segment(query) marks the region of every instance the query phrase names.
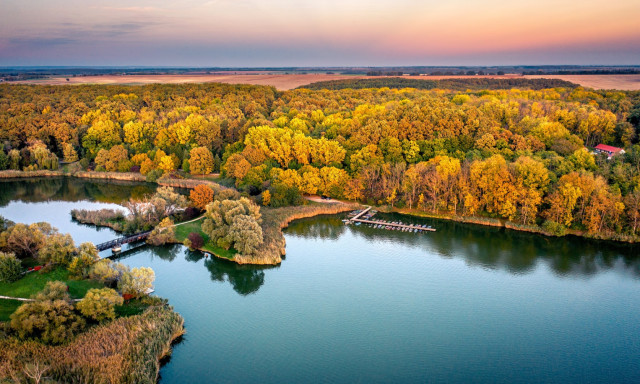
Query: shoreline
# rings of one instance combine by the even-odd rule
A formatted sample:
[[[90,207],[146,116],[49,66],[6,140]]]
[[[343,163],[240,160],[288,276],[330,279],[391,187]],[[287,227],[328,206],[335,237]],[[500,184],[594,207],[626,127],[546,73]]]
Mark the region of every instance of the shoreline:
[[[504,219],[488,218],[474,216],[470,217],[447,214],[432,213],[404,208],[393,208],[389,211],[412,216],[433,218],[457,222],[497,227],[503,227],[508,229],[532,233],[550,237],[563,237],[569,235],[585,238],[621,243],[634,244],[640,243],[640,237],[620,234],[614,236],[603,234],[599,235],[573,229],[567,229],[563,235],[557,235],[547,232],[541,226],[523,225],[508,221]],[[52,177],[62,177],[66,176],[79,178],[142,182],[147,182],[145,176],[138,173],[124,172],[112,172],[78,171],[71,173],[65,173],[60,170],[53,171],[47,170],[31,171],[5,170],[0,172],[0,180],[5,180],[25,178]],[[213,185],[222,189],[229,189],[213,181],[208,180],[187,178],[183,179],[170,179],[161,177],[153,183],[162,186],[191,189],[200,184]],[[282,254],[270,262],[260,262],[254,264],[267,264],[276,265],[281,262]],[[340,204],[348,205],[353,204],[357,206],[362,204],[355,202],[341,202]],[[384,206],[375,207],[382,211],[387,211]],[[249,264],[245,258],[238,264]],[[280,232],[290,223],[293,219],[280,228]],[[322,214],[318,213],[313,215],[299,217],[304,218]],[[214,256],[229,260],[228,258],[216,255]]]

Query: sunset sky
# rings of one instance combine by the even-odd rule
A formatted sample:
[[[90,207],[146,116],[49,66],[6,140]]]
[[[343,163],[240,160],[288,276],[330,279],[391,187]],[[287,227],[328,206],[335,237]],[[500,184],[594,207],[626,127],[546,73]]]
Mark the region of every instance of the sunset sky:
[[[269,0],[94,1],[90,0],[0,0],[0,66],[21,65],[188,66],[364,66],[405,65],[625,64],[640,64],[640,0],[538,0],[534,1],[502,0],[452,0],[442,1],[420,0]]]

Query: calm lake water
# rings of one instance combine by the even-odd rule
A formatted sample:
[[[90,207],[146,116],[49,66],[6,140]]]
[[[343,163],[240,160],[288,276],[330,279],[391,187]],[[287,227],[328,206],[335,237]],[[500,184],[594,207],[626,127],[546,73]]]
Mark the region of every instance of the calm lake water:
[[[413,234],[342,225],[339,215],[295,221],[286,231],[287,255],[281,266],[265,268],[237,265],[217,259],[208,259],[181,246],[137,248],[120,261],[132,266],[151,266],[156,272],[155,294],[166,298],[185,319],[187,333],[161,371],[161,383],[287,383],[310,382],[345,383],[393,382],[398,383],[588,383],[593,382],[640,383],[640,248],[574,238],[557,239],[493,228],[403,217],[403,221],[431,224],[439,230],[431,234]],[[98,230],[72,222],[69,212],[73,207],[88,208],[112,207],[129,196],[153,192],[153,186],[123,183],[117,185],[71,179],[0,182],[0,214],[17,222],[49,221],[64,232],[70,232],[77,243],[84,241],[102,242],[117,235],[109,229]]]

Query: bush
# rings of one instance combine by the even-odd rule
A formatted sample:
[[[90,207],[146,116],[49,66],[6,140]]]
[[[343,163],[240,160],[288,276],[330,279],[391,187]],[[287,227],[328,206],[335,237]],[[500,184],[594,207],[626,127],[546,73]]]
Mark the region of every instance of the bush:
[[[108,288],[103,288],[101,289],[90,289],[82,300],[77,305],[77,307],[84,316],[100,322],[109,319],[114,319],[116,315],[114,306],[123,304],[123,299],[115,290]]]
[[[163,171],[162,170],[154,169],[152,170],[150,170],[146,175],[146,181],[149,182],[156,182],[158,178],[159,178],[163,175]]]
[[[197,217],[201,214],[202,211],[194,207],[187,207],[183,213],[182,216],[182,220],[185,221],[191,220]]]
[[[0,281],[5,282],[12,282],[18,280],[22,274],[22,270],[21,261],[17,259],[14,253],[8,253],[0,252]]]
[[[563,236],[566,232],[566,227],[563,225],[559,223],[549,220],[548,220],[544,222],[542,226],[545,231],[551,234],[558,236]]]
[[[198,233],[194,232],[190,232],[188,236],[188,240],[189,240],[191,244],[191,248],[196,249],[200,249],[204,244],[204,240],[202,236]]]

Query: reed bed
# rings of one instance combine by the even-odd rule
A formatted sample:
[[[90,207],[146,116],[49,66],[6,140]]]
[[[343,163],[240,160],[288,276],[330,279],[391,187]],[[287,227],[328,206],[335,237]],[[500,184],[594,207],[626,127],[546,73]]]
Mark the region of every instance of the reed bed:
[[[63,176],[64,172],[61,170],[41,170],[31,171],[9,170],[0,171],[0,179],[28,178],[35,177],[54,177]]]
[[[32,371],[34,366],[45,369],[44,376],[57,382],[74,383],[157,383],[161,359],[171,353],[171,343],[184,333],[184,320],[167,305],[150,307],[141,314],[117,319],[105,325],[96,326],[66,345],[58,346],[49,346],[33,341],[24,341],[11,337],[0,339],[0,382],[8,381],[27,382],[25,370]]]
[[[94,210],[74,209],[70,212],[73,219],[83,224],[89,224],[97,226],[104,226],[109,227],[117,231],[123,231],[125,220],[125,214],[122,210],[106,209]]]
[[[144,182],[146,181],[145,176],[138,173],[128,172],[104,172],[82,171],[78,171],[70,175],[79,178],[96,179],[119,180],[127,181]]]

